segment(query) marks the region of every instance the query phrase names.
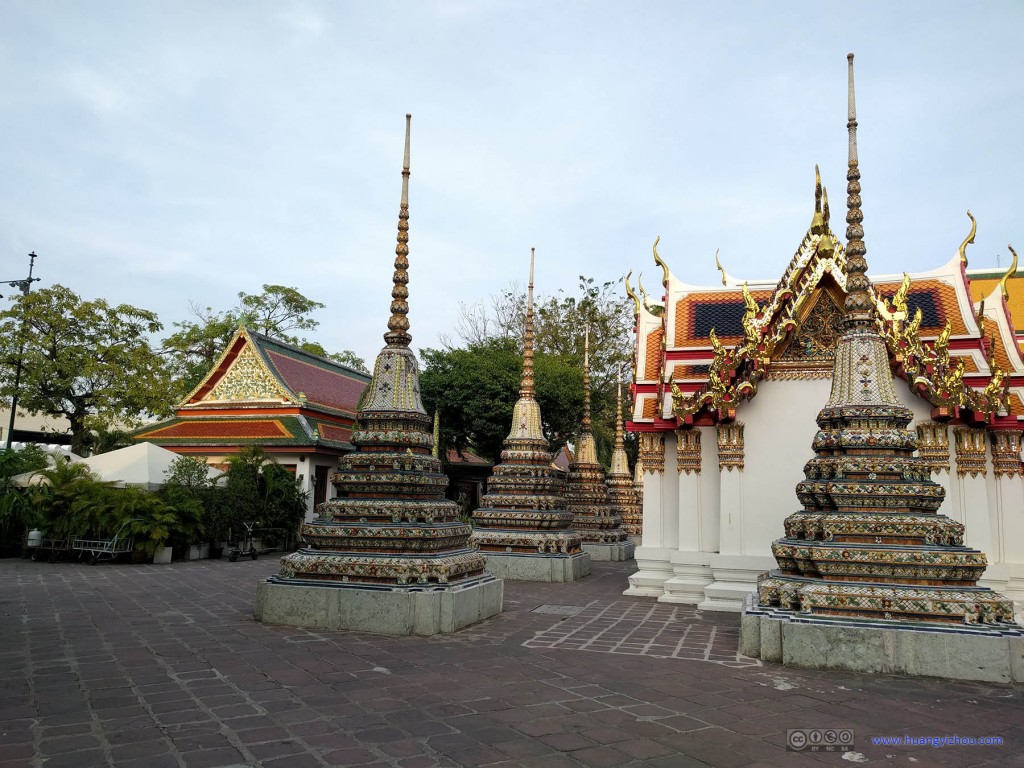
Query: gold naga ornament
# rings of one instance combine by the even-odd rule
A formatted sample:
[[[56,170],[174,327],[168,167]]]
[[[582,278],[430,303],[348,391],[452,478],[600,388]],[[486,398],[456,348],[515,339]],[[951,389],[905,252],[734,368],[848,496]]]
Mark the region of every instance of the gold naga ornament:
[[[674,412],[683,426],[692,425],[696,414],[707,406],[719,421],[734,420],[738,401],[748,400],[756,394],[759,381],[766,377],[774,353],[786,339],[800,332],[800,323],[796,318],[811,296],[810,288],[826,269],[832,273],[840,287],[845,287],[845,279],[841,273],[844,262],[841,249],[828,228],[829,213],[827,192],[821,184],[817,165],[815,171],[815,209],[809,232],[771,298],[762,306],[752,297],[747,283],[742,284],[742,295],[745,309],[741,321],[744,336],[734,349],[728,350],[720,343],[714,330],[709,335],[714,355],[708,374],[708,382],[694,393],[688,395],[682,392],[674,382],[670,382]],[[723,285],[727,285],[726,274],[716,250],[715,259],[716,267],[721,272]],[[778,319],[774,324],[769,321],[777,315]]]
[[[1009,388],[1005,373],[995,362],[990,353],[989,364],[991,372],[990,383],[981,391],[972,388],[963,381],[965,366],[962,357],[951,358],[949,352],[951,325],[948,320],[940,334],[930,346],[921,341],[919,330],[922,322],[922,309],[917,308],[910,322],[906,322],[909,312],[907,299],[910,283],[909,275],[904,273],[903,281],[891,302],[883,298],[876,300],[879,330],[896,364],[897,373],[909,382],[914,390],[934,405],[931,417],[939,422],[958,417],[963,409],[973,413],[976,421],[992,421],[997,414],[1008,411]],[[963,265],[967,263],[966,246],[973,242],[977,223],[968,210],[972,223],[971,232],[959,248]],[[982,302],[978,324],[983,332],[984,323]],[[1000,284],[1005,292],[1005,281],[1012,272],[1008,272]],[[1015,271],[1016,259],[1010,269]]]
[[[714,328],[710,330],[709,336],[714,356],[708,372],[708,381],[701,389],[689,396],[683,394],[674,381],[670,383],[674,412],[683,424],[693,424],[693,415],[706,406],[715,413],[719,421],[730,421],[734,419],[739,401],[748,400],[756,394],[758,381],[763,377],[778,339],[763,337],[758,321],[764,318],[762,309],[752,297],[745,282],[742,287],[745,310],[742,320],[744,338],[736,348],[728,349],[720,341]],[[743,375],[739,375],[740,367],[749,362]]]

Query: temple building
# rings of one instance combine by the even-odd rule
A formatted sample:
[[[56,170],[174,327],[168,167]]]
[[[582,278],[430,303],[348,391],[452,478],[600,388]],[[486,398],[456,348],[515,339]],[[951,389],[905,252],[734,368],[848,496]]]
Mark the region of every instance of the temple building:
[[[458,519],[458,504],[443,497],[448,482],[435,455],[431,421],[420,400],[418,362],[410,347],[408,311],[408,195],[411,116],[407,115],[402,189],[390,318],[383,348],[376,358],[372,380],[361,402],[352,441],[356,449],[342,458],[333,479],[340,496],[318,506],[318,517],[303,526],[301,534],[307,546],[282,558],[280,572],[257,585],[255,616],[258,621],[311,628],[359,630],[378,633],[428,635],[452,632],[501,612],[503,582],[484,571],[485,557],[470,543],[471,527]]]
[[[488,491],[473,516],[474,530],[472,539],[486,557],[488,571],[504,578],[533,581],[567,582],[579,579],[591,573],[591,557],[582,550],[581,534],[571,529],[574,515],[566,509],[566,500],[561,493],[563,481],[553,466],[547,439],[543,436],[540,406],[535,397],[533,299],[534,249],[531,256],[524,338],[524,356],[520,396],[513,409],[511,430],[503,445],[500,461],[488,483]]]
[[[630,472],[624,445],[622,403],[622,384],[620,379],[617,386],[615,439],[610,470],[607,474],[606,481],[608,488],[610,502],[614,513],[622,519],[622,527],[627,533],[630,543],[639,544],[642,525],[642,510],[641,495],[638,491],[634,474]]]
[[[567,508],[573,515],[573,528],[581,533],[584,550],[595,560],[625,561],[633,558],[634,545],[628,540],[628,534],[622,526],[622,517],[613,509],[604,472],[598,460],[595,441],[592,433],[590,376],[589,371],[589,329],[585,343],[584,372],[584,408],[572,462],[570,466],[564,492],[567,500]]]
[[[638,433],[644,481],[642,539],[627,594],[654,597],[663,602],[696,604],[703,609],[739,611],[762,573],[778,567],[771,548],[782,530],[802,541],[819,524],[815,518],[799,529],[794,488],[801,484],[800,503],[814,507],[810,457],[830,435],[858,434],[870,445],[892,449],[892,468],[869,471],[860,481],[886,480],[921,487],[919,496],[902,511],[921,525],[911,538],[964,550],[954,557],[942,548],[914,553],[944,561],[961,557],[961,585],[989,587],[1024,606],[1024,475],[1020,442],[1024,427],[1024,364],[1011,310],[1024,294],[1024,280],[1016,276],[1017,259],[999,276],[968,269],[967,247],[974,240],[975,220],[962,244],[930,271],[909,275],[871,275],[866,282],[852,242],[845,248],[831,228],[827,193],[816,179],[812,222],[778,281],[739,281],[722,270],[721,286],[696,286],[676,278],[654,246],[654,261],[663,270],[660,300],[629,290],[636,311],[636,364],[630,430]],[[834,371],[853,295],[857,297],[859,334],[873,335],[884,344],[888,371],[877,371],[855,358],[844,371],[860,387],[884,386],[882,373],[896,376],[892,396],[884,392],[890,421],[842,427],[829,416],[820,428],[815,416],[835,391]],[[1004,616],[1005,604],[994,601],[989,612]],[[859,212],[859,191],[850,195]]]
[[[316,505],[333,495],[329,480],[339,458],[354,449],[351,439],[358,401],[371,378],[366,374],[251,330],[240,327],[210,371],[177,407],[173,418],[145,426],[133,432],[133,440],[150,442],[178,453],[204,456],[211,463],[219,466],[246,446],[257,445],[279,463],[295,472],[301,490],[309,492],[307,519],[311,519]]]

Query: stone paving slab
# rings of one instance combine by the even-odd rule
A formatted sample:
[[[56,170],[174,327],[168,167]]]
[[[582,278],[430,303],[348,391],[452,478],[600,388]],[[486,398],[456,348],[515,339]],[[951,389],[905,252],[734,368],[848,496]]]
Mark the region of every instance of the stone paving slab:
[[[1024,691],[1014,687],[783,668],[738,655],[738,617],[621,596],[634,563],[595,563],[593,575],[572,583],[506,582],[505,613],[453,635],[423,638],[312,631],[259,624],[252,619],[255,584],[278,568],[272,557],[252,562],[203,561],[160,566],[53,564],[0,559],[0,768],[117,768],[297,768],[327,766],[628,766],[714,766],[729,767],[846,765],[863,762],[891,766],[1024,766]],[[787,751],[787,730],[808,728],[853,729],[855,745],[841,753]],[[873,745],[870,736],[1001,737],[1002,746]]]

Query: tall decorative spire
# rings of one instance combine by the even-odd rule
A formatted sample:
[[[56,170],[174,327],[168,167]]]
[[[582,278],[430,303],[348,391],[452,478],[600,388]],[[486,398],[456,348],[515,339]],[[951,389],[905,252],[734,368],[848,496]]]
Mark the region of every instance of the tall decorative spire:
[[[627,541],[627,532],[622,527],[622,516],[613,506],[605,476],[598,459],[591,421],[589,353],[589,324],[585,331],[584,366],[584,408],[573,459],[570,465],[565,490],[568,510],[574,514],[573,526],[582,536],[585,550],[598,559],[619,561],[631,558],[633,546]]]
[[[847,294],[844,307],[845,311],[844,325],[847,329],[868,328],[873,323],[872,304],[868,290],[866,247],[863,238],[860,176],[857,146],[857,123],[854,85],[853,52],[847,55],[848,63],[848,124],[849,146],[848,151],[847,224],[846,237],[848,242],[846,250],[847,260]]]
[[[570,528],[574,519],[561,492],[563,482],[553,465],[548,442],[544,436],[540,406],[535,396],[533,302],[535,249],[531,248],[530,269],[524,335],[523,373],[519,398],[513,407],[511,429],[503,444],[500,460],[487,483],[487,492],[481,500],[481,506],[473,512],[474,531],[472,540],[487,557],[487,569],[492,573],[523,580],[550,581],[573,581],[590,573],[590,559],[582,550],[582,536]]]
[[[585,328],[585,345],[584,368],[584,403],[583,416],[581,424],[581,430],[590,433],[591,429],[591,397],[590,380],[589,357],[589,324]]]
[[[935,622],[1006,621],[1012,614],[1012,603],[976,585],[986,566],[985,554],[963,546],[964,525],[938,513],[945,496],[944,486],[932,480],[927,460],[914,454],[918,447],[916,432],[908,428],[915,415],[896,394],[887,346],[874,322],[866,274],[857,150],[852,54],[849,55],[847,290],[843,332],[835,348],[831,395],[817,419],[818,429],[813,441],[814,456],[804,467],[805,478],[795,489],[804,509],[785,519],[785,535],[771,546],[780,568],[758,578],[759,604],[799,613],[803,619],[844,617],[892,622]]]
[[[624,447],[624,436],[622,410],[622,382],[621,380],[622,372],[620,369],[617,384],[615,440],[613,450],[611,473],[625,472],[625,474],[629,474]],[[623,466],[617,465],[623,462]]]
[[[534,274],[535,248],[531,246],[530,268],[527,299],[527,306],[525,322],[523,371],[520,392],[520,398],[534,398],[535,394],[534,377],[534,339],[533,310]]]
[[[408,311],[408,252],[409,209],[408,196],[410,169],[410,138],[411,114],[406,114],[405,146],[402,179],[402,188],[398,226],[396,257],[394,267],[391,314],[388,324],[389,331],[384,336],[387,345],[409,347],[412,337],[408,332],[410,325],[407,317]]]

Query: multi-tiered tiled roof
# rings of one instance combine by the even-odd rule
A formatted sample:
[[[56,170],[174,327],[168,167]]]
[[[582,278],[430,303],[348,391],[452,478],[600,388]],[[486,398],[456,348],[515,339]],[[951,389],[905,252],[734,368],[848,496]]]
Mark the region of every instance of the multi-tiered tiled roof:
[[[272,452],[340,454],[352,450],[351,436],[358,400],[370,379],[368,375],[265,335],[253,332],[243,326],[239,328],[212,369],[177,408],[174,417],[142,428],[134,434],[134,439],[147,441],[178,452],[209,453],[233,452],[242,446],[257,444]]]

